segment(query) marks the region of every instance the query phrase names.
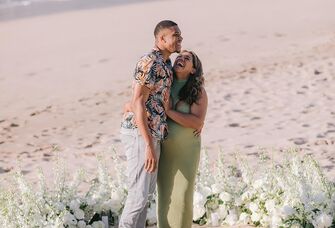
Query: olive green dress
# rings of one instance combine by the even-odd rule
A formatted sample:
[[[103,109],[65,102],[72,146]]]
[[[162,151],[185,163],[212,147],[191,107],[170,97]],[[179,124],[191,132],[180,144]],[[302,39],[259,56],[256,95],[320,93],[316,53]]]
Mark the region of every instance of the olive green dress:
[[[184,127],[177,123],[169,119],[168,124],[169,133],[167,139],[162,142],[162,148],[159,162],[157,183],[158,197],[158,228],[191,228],[193,215],[193,197],[195,181],[197,171],[200,157],[200,152],[201,142],[200,137],[194,136],[194,129]],[[171,94],[173,105],[177,111],[184,113],[190,113],[190,105],[184,102],[179,102],[178,94],[180,90],[185,84],[187,80],[176,80],[175,78],[171,90]]]

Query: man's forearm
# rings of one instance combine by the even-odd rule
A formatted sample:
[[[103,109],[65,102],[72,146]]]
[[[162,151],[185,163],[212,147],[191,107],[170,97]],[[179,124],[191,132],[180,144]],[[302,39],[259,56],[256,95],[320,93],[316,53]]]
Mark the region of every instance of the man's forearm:
[[[173,120],[184,127],[196,129],[198,129],[203,125],[203,121],[200,118],[193,114],[189,113],[187,114],[179,112],[174,110],[170,110],[168,114],[169,118]]]

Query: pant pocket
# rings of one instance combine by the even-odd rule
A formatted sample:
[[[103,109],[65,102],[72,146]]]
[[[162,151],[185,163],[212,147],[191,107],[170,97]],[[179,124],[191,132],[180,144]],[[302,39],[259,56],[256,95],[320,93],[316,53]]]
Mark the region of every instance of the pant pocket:
[[[127,158],[127,160],[131,160],[135,158],[136,158],[137,154],[136,153],[136,148],[134,148],[135,143],[136,141],[136,137],[132,135],[125,134],[121,134],[121,141],[124,146],[125,150],[125,154]]]

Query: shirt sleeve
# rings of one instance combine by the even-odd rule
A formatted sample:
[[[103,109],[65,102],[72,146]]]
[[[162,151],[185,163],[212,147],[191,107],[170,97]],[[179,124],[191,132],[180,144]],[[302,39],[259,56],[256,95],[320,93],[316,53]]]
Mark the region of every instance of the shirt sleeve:
[[[151,89],[154,87],[155,81],[155,71],[154,67],[155,65],[155,61],[153,57],[147,55],[147,56],[142,57],[138,62],[136,66],[134,76],[135,82],[141,85],[145,86],[150,89]]]

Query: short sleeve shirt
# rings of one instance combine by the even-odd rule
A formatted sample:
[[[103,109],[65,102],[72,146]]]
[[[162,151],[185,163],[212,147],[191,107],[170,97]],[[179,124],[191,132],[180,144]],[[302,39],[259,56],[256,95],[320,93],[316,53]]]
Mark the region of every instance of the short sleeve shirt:
[[[145,86],[150,89],[149,97],[145,104],[148,119],[148,123],[150,131],[152,136],[160,140],[165,139],[168,133],[167,124],[167,119],[163,104],[169,97],[173,77],[172,74],[172,67],[171,62],[169,59],[165,62],[161,53],[158,50],[154,49],[151,52],[141,57],[136,66],[134,74],[134,82],[139,84]],[[123,120],[121,124],[123,128],[136,128],[134,113],[129,112],[124,115]]]

